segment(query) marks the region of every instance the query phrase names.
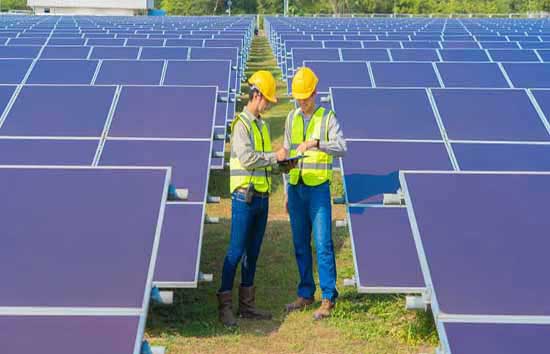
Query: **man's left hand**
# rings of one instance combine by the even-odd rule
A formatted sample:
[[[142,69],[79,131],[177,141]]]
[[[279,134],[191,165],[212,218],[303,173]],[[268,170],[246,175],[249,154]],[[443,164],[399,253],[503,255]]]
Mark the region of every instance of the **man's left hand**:
[[[307,141],[300,144],[297,148],[298,153],[303,153],[317,146],[317,141],[315,140],[309,140],[311,141]]]

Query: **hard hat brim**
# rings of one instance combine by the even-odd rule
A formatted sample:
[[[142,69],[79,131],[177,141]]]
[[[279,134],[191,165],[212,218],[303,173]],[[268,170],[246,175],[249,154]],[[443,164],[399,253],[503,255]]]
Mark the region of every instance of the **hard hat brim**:
[[[305,93],[292,93],[293,98],[300,100],[308,99],[308,98],[312,96],[315,91],[311,91],[313,92]]]

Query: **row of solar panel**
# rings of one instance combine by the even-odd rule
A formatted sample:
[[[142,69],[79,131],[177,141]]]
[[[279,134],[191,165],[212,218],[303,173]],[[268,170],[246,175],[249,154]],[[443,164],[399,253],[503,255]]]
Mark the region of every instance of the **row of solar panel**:
[[[2,37],[0,34],[0,44],[13,46],[20,45],[79,45],[86,45],[93,46],[97,45],[104,46],[134,46],[143,47],[148,46],[161,47],[165,46],[170,47],[190,46],[199,47],[235,47],[242,48],[244,40],[240,39],[214,39],[184,38],[180,39],[176,38],[158,38],[160,39],[125,37],[111,38],[106,36],[104,37],[82,38],[51,38],[47,37],[25,38],[18,38]]]
[[[318,32],[313,32],[310,34],[297,34],[294,32],[281,32],[277,33],[277,37],[279,44],[283,44],[287,41],[296,41],[300,40],[313,41],[333,41],[337,40],[344,41],[401,41],[406,42],[428,41],[441,42],[450,45],[454,42],[505,42],[509,41],[522,42],[535,42],[550,41],[550,34],[546,35],[535,34],[531,35],[452,35],[435,33],[433,34],[408,31],[410,32],[386,32],[362,34],[351,34],[348,32],[343,32],[346,34],[318,34]]]
[[[377,62],[356,62],[304,61],[303,65],[310,67],[321,77],[318,86],[318,92],[325,93],[329,91],[330,87],[391,87],[422,88],[527,88],[550,88],[550,63],[467,63]]]

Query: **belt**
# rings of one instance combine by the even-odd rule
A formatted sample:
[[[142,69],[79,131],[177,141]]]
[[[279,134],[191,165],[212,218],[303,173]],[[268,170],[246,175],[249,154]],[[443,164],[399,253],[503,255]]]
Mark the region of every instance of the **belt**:
[[[261,192],[254,190],[254,192],[253,192],[255,196],[262,197],[262,198],[269,197],[269,192]],[[240,188],[235,191],[241,193],[242,193],[246,195],[247,191],[247,189],[245,188]]]

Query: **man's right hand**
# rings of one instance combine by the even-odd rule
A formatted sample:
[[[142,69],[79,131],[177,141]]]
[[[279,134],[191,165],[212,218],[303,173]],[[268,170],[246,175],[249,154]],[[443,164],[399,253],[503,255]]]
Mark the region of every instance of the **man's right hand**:
[[[283,161],[287,159],[288,153],[286,149],[282,148],[276,152],[276,155],[277,161]]]

